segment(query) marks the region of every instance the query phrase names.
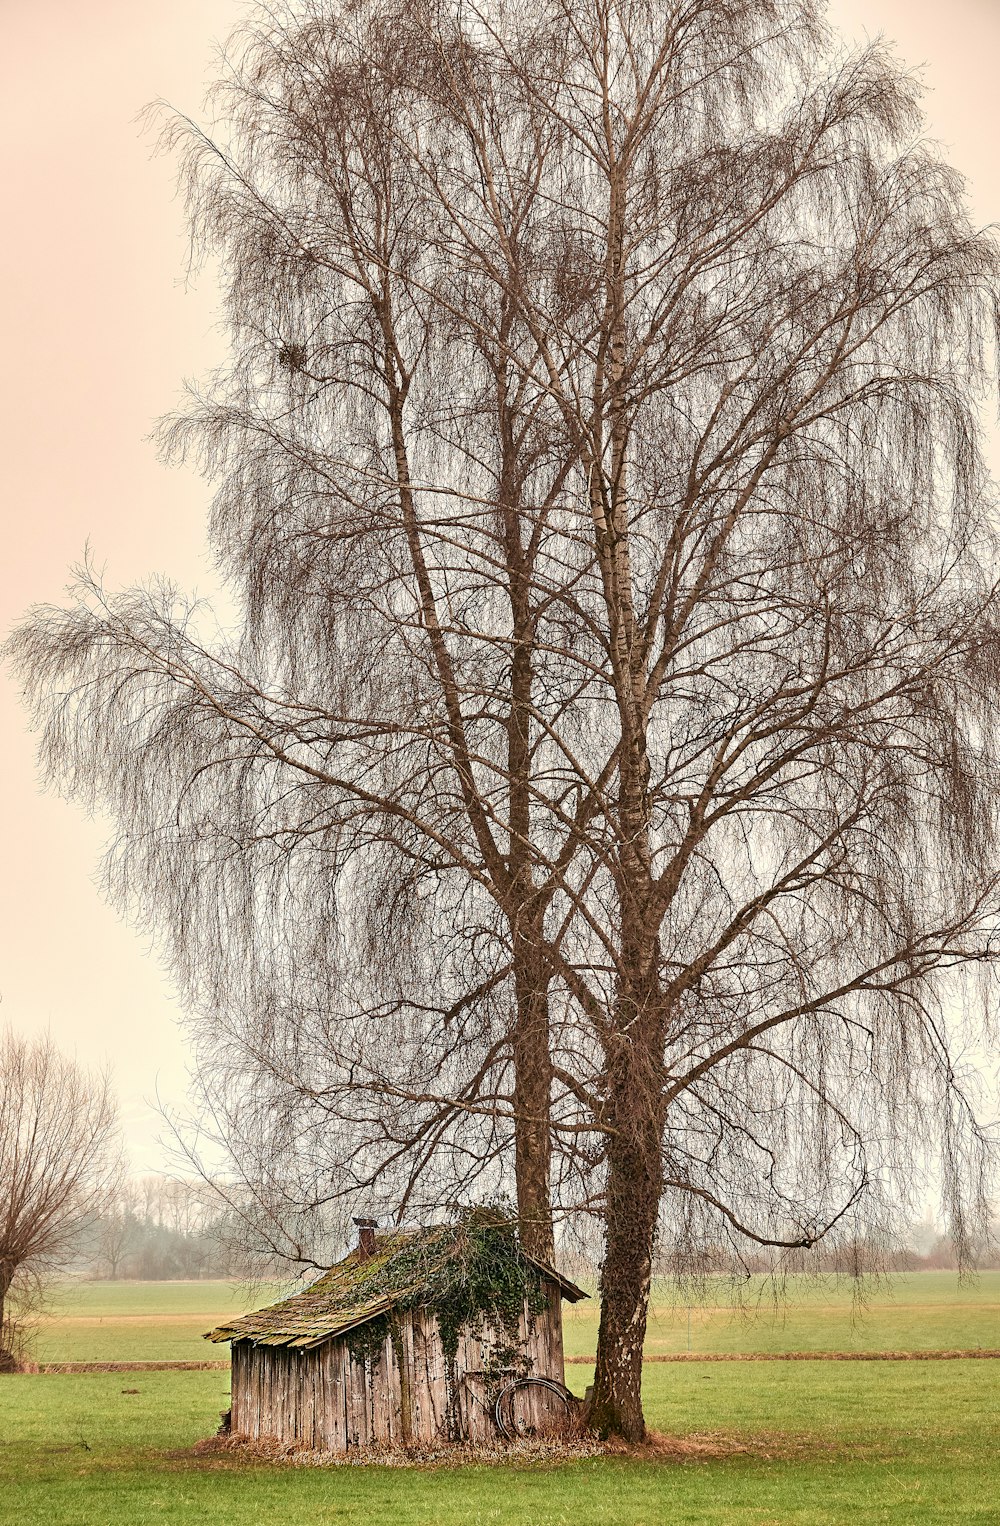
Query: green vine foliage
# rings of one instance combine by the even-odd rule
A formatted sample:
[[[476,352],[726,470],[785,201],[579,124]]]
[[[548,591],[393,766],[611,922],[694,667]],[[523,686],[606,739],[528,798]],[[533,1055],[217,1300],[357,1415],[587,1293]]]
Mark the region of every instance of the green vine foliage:
[[[390,1334],[390,1324],[388,1315],[379,1315],[354,1328],[347,1333],[345,1339],[351,1357],[356,1363],[372,1365],[378,1361],[386,1340]]]
[[[465,1211],[452,1224],[441,1226],[405,1242],[372,1273],[379,1287],[365,1287],[366,1294],[393,1294],[394,1313],[419,1309],[436,1315],[446,1360],[453,1365],[462,1332],[479,1335],[490,1325],[498,1337],[487,1357],[490,1371],[518,1371],[525,1365],[518,1332],[522,1311],[531,1319],[547,1310],[546,1292],[539,1272],[520,1250],[516,1222],[498,1208],[482,1207]],[[375,1360],[391,1332],[389,1316],[383,1313],[345,1336],[352,1356],[358,1361]]]

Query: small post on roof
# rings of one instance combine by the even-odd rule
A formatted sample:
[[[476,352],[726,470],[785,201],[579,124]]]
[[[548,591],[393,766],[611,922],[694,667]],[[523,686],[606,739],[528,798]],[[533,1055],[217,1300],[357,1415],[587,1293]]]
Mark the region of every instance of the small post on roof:
[[[375,1254],[376,1247],[375,1232],[377,1225],[377,1220],[372,1218],[354,1218],[353,1223],[359,1228],[359,1250],[363,1258],[369,1258]]]

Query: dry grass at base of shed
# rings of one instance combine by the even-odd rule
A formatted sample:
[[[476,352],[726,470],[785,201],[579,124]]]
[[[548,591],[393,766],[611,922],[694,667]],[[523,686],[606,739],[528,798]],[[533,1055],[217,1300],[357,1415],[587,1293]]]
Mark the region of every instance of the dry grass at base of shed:
[[[716,1461],[741,1456],[767,1461],[786,1461],[818,1456],[828,1457],[838,1449],[832,1442],[819,1440],[815,1435],[763,1432],[751,1436],[715,1431],[681,1436],[649,1432],[644,1443],[631,1445],[617,1440],[605,1441],[584,1432],[574,1436],[524,1438],[507,1444],[499,1440],[493,1445],[459,1443],[412,1447],[357,1447],[347,1453],[313,1449],[272,1438],[210,1437],[187,1452],[172,1454],[175,1458],[188,1457],[203,1463],[266,1464],[311,1468],[375,1467],[401,1469],[455,1469],[473,1465],[515,1468],[558,1466],[591,1459],[617,1459],[641,1462],[683,1463]]]

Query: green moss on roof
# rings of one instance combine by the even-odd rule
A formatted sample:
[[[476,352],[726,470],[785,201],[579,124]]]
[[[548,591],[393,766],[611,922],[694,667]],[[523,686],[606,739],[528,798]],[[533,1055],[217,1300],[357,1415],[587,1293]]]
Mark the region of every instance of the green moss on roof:
[[[365,1256],[358,1248],[324,1274],[305,1291],[207,1332],[205,1338],[215,1342],[249,1340],[256,1344],[311,1348],[395,1309],[430,1308],[439,1314],[450,1309],[465,1318],[492,1316],[508,1324],[512,1314],[511,1301],[537,1303],[544,1278],[555,1282],[564,1296],[574,1302],[588,1295],[556,1272],[527,1256],[520,1246],[513,1222],[488,1210],[473,1210],[455,1223],[426,1228],[413,1233],[397,1232],[377,1237],[374,1255]]]

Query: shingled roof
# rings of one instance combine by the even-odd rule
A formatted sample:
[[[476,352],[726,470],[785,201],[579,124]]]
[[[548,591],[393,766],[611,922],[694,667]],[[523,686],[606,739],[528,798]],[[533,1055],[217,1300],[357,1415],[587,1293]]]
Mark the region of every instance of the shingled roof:
[[[349,1331],[398,1306],[419,1307],[421,1285],[456,1270],[464,1250],[462,1226],[446,1225],[376,1236],[374,1253],[366,1254],[359,1247],[325,1273],[307,1289],[280,1302],[248,1314],[206,1333],[204,1338],[214,1342],[252,1340],[253,1344],[310,1348]],[[564,1297],[574,1303],[589,1295],[549,1266],[527,1255],[517,1246],[517,1255],[544,1278],[556,1284]]]

